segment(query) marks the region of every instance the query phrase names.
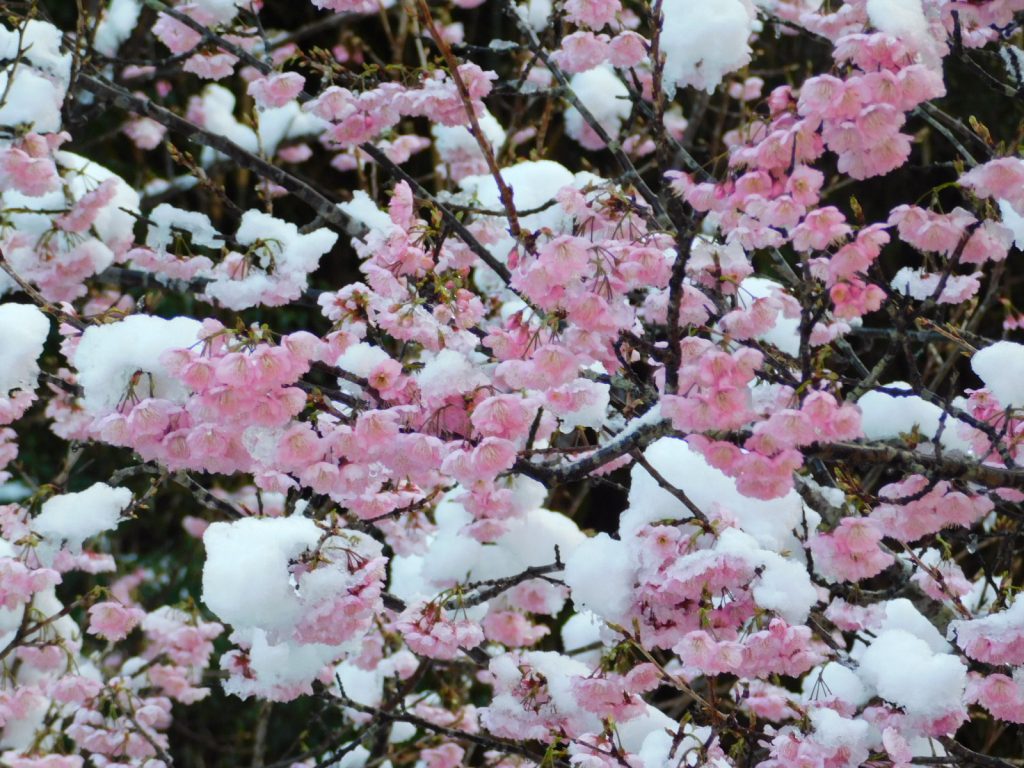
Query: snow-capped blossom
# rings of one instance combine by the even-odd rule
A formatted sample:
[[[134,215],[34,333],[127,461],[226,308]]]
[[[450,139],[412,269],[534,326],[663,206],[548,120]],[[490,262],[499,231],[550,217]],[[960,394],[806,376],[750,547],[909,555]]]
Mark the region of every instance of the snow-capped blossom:
[[[1016,408],[1024,404],[1024,391],[1021,390],[1017,373],[1024,364],[1024,346],[1012,341],[1000,341],[985,347],[974,354],[971,360],[971,368],[983,381],[987,389],[999,402],[1004,407]]]
[[[648,705],[637,694],[622,676],[614,674],[608,674],[600,677],[576,678],[571,683],[579,706],[584,710],[603,718],[610,718],[619,723],[633,719],[644,714]]]
[[[463,763],[464,750],[456,744],[450,743],[446,743],[434,748],[423,749],[420,753],[420,757],[427,768],[456,768]]]
[[[413,652],[435,659],[454,659],[463,651],[474,648],[484,641],[484,632],[477,623],[464,619],[449,618],[445,609],[437,603],[423,601],[406,609],[398,618],[394,627],[401,632],[406,643]]]
[[[47,568],[30,569],[20,561],[8,556],[0,557],[0,574],[3,578],[0,584],[0,604],[6,609],[11,610],[28,603],[34,594],[44,591],[61,582],[61,575],[54,570]]]
[[[35,148],[37,143],[26,141],[25,146],[28,151],[15,147],[0,147],[0,186],[13,189],[31,197],[39,197],[59,187],[60,181],[53,159],[48,155],[33,155],[29,153]]]
[[[901,541],[913,541],[948,526],[968,527],[993,509],[993,502],[985,495],[970,495],[952,489],[947,480],[932,484],[925,476],[913,475],[905,480],[882,487],[879,492],[880,503],[869,516],[880,524],[886,535]]]
[[[215,622],[202,621],[182,611],[168,607],[163,607],[148,613],[141,623],[141,628],[150,644],[148,653],[152,658],[165,654],[173,664],[197,667],[206,667],[214,649],[212,641],[224,632],[223,626]]]
[[[562,432],[579,427],[587,427],[598,428],[605,420],[610,394],[608,385],[581,378],[562,386],[548,391],[545,398],[545,403],[548,410],[560,419]]]
[[[896,224],[901,239],[919,250],[936,252],[948,256],[954,252],[970,227],[977,223],[977,219],[967,211],[958,207],[948,214],[938,214],[913,206],[899,206],[890,213],[889,224]]]
[[[809,632],[806,627],[789,627],[782,621],[777,619],[772,621],[768,629],[753,634],[742,640],[717,641],[708,632],[701,630],[688,633],[674,649],[683,663],[697,671],[712,675],[726,673],[755,678],[775,674],[798,676],[820,662],[823,656],[820,649],[812,646]]]
[[[647,58],[647,42],[641,35],[629,30],[625,30],[614,36],[609,43],[609,55],[608,60],[614,67],[621,68],[635,67]]]
[[[209,54],[195,54],[184,63],[183,70],[195,74],[202,79],[217,81],[228,77],[234,73],[234,68],[238,61],[237,57],[229,53],[220,52]]]
[[[159,13],[152,29],[154,35],[169,49],[172,54],[183,54],[196,48],[202,39],[202,35],[190,27],[165,14]]]
[[[1008,227],[996,222],[988,220],[981,223],[968,238],[960,257],[961,263],[980,265],[988,261],[1000,262],[1005,259],[1014,241],[1014,234]]]
[[[987,675],[971,673],[967,684],[966,697],[969,702],[978,704],[986,709],[996,719],[1017,724],[1024,723],[1024,686],[1021,681],[1019,671],[1015,671],[1013,677],[1000,673],[991,673]]]
[[[316,8],[367,16],[323,55],[285,29],[252,27],[261,3],[197,0],[175,6],[212,36],[163,13],[137,30],[139,0],[111,0],[100,14],[96,71],[77,67],[90,41],[65,51],[58,27],[36,20],[0,32],[0,214],[0,330],[0,495],[0,576],[0,664],[7,664],[0,700],[4,762],[36,768],[160,768],[173,710],[221,695],[277,701],[336,694],[340,727],[373,725],[372,707],[403,707],[441,731],[393,722],[380,735],[420,768],[451,768],[468,759],[460,732],[552,746],[578,768],[663,768],[683,762],[726,768],[740,745],[764,768],[850,768],[875,761],[905,768],[968,720],[987,739],[986,719],[1024,722],[1020,607],[1013,578],[987,562],[1020,501],[1024,346],[985,338],[1002,321],[1013,339],[1016,301],[994,278],[1019,258],[1024,209],[1012,126],[966,120],[955,92],[942,106],[977,135],[972,140],[926,104],[947,91],[941,61],[950,48],[998,47],[1008,83],[1020,78],[1024,55],[1001,37],[1024,4],[859,0],[843,3],[664,0],[659,31],[643,3],[523,0],[515,11],[533,35],[490,41],[480,0],[408,8],[390,0],[313,0]],[[158,596],[195,593],[166,559],[147,557],[139,570],[124,545],[177,509],[168,529],[206,551],[199,602],[177,608],[149,604]],[[118,146],[150,162],[166,125],[222,149],[170,153],[176,169],[135,168],[139,192],[94,161]],[[908,323],[897,357],[927,380],[966,349],[971,365],[932,394],[874,382],[895,322]],[[760,64],[776,39],[815,37],[826,58],[785,74]],[[957,148],[929,117],[948,127],[971,153],[1006,152],[947,183],[913,171],[921,156],[958,171]],[[701,125],[689,126],[674,89],[723,85]],[[79,136],[102,103],[119,112],[141,98],[150,117],[109,116],[116,138]],[[141,52],[155,39],[173,53],[164,67],[128,65],[114,56],[130,36]],[[203,686],[222,624],[231,625],[215,691]],[[899,180],[849,197],[847,183],[899,171]],[[222,78],[237,72],[249,96],[173,73]],[[522,768],[520,755],[474,755],[490,768]],[[54,438],[75,442],[73,453],[38,462]],[[83,458],[101,444],[130,470]],[[913,586],[936,604],[919,612],[902,594]],[[108,592],[73,593],[109,571]],[[592,112],[610,148],[566,98]],[[62,116],[86,158],[67,151]],[[344,759],[357,768],[370,751],[356,746]],[[864,457],[893,456],[880,475]],[[569,145],[594,150],[574,166]]]
[[[734,291],[736,286],[745,278],[753,273],[753,268],[742,247],[734,241],[719,245],[699,237],[694,241],[691,254],[686,266],[687,274],[701,285],[709,287],[720,285],[722,290],[727,293]]]
[[[834,207],[819,208],[807,215],[802,223],[795,228],[793,234],[793,247],[800,251],[819,250],[825,250],[832,244],[847,236],[851,231],[842,213]]]
[[[231,523],[211,524],[202,538],[208,554],[203,573],[203,600],[217,615],[234,626],[240,638],[253,637],[246,647],[221,661],[236,673],[241,673],[246,658],[257,667],[256,674],[242,677],[254,681],[258,690],[273,689],[277,698],[291,698],[305,690],[321,668],[340,653],[334,649],[365,634],[379,605],[385,564],[378,544],[356,532],[322,533],[311,520],[295,516],[288,518],[247,518]],[[296,668],[279,689],[272,666],[294,656]],[[229,687],[243,696],[250,690],[237,679]]]
[[[55,223],[66,232],[81,233],[90,228],[102,210],[113,200],[117,193],[117,182],[111,177],[102,182],[99,186],[79,199],[71,210],[56,218]]]
[[[304,78],[296,72],[284,72],[251,81],[247,88],[247,93],[253,97],[259,107],[265,109],[282,107],[297,97],[304,85]]]
[[[526,647],[534,645],[550,632],[549,628],[543,625],[533,624],[523,614],[512,611],[489,612],[481,624],[487,640],[500,643],[510,648]]]
[[[883,532],[879,525],[869,518],[842,518],[832,533],[816,534],[809,542],[816,568],[827,578],[845,581],[858,581],[875,576],[895,562],[894,556],[881,547]]]
[[[980,618],[968,620],[956,620],[949,624],[948,636],[958,644],[970,658],[990,664],[1020,666],[1024,662],[1024,599],[1018,596],[1007,610]]]
[[[933,599],[939,601],[945,601],[965,596],[971,592],[972,584],[967,578],[958,564],[953,561],[942,559],[938,550],[928,548],[920,557],[920,563],[911,580]]]
[[[556,63],[566,72],[572,74],[584,73],[597,67],[610,57],[609,36],[605,34],[598,34],[588,31],[578,31],[568,35],[562,40],[561,47],[553,56]],[[580,81],[577,85],[572,86],[574,90],[586,81]]]
[[[151,150],[159,146],[166,134],[166,128],[161,124],[149,118],[139,117],[126,121],[122,128],[122,132],[139,148],[145,150]]]
[[[572,687],[572,679],[587,678],[591,670],[573,658],[550,652],[529,651],[502,655],[492,660],[488,669],[494,677],[495,695],[490,704],[481,711],[481,723],[494,735],[506,738],[548,740],[551,732],[560,730],[571,736],[600,730],[598,717],[580,708]]]
[[[590,0],[567,0],[565,7],[567,19],[575,24],[582,25],[598,30],[614,21],[616,15],[621,9],[621,3],[617,0],[598,0],[594,2]]]
[[[127,606],[115,601],[105,601],[89,607],[88,613],[90,618],[89,633],[97,635],[113,643],[124,638],[141,620],[145,616],[145,612],[134,606]]]
[[[960,177],[960,184],[970,189],[978,196],[997,199],[1006,200],[1017,213],[1024,214],[1024,162],[1015,157],[1002,157],[977,166]]]
[[[474,408],[471,418],[473,425],[482,435],[512,440],[525,438],[536,416],[536,409],[527,399],[514,395],[494,395],[483,400]]]

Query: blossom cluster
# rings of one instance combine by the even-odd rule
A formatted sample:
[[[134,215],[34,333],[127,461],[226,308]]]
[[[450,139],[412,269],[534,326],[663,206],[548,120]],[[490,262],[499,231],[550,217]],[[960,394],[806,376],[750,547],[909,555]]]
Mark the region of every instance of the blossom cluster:
[[[1024,579],[1016,553],[1024,494],[1024,352],[1014,271],[1024,243],[1024,162],[1009,114],[1024,77],[1024,0],[748,0],[296,1],[293,22],[259,0],[111,1],[69,25],[40,8],[0,23],[0,764],[14,768],[168,768],[177,764],[437,768],[572,768],[760,768],[1002,764],[1003,729],[1024,723]]]

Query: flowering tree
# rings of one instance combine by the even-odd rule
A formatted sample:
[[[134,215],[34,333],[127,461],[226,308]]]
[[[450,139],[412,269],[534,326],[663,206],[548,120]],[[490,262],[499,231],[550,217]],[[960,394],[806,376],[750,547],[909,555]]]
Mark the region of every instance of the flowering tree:
[[[1018,766],[1024,737],[1024,566],[1016,553],[1024,529],[1024,345],[1016,342],[1024,209],[1022,0],[401,0],[104,0],[7,2],[0,35],[0,766],[19,768],[219,766],[564,768]]]

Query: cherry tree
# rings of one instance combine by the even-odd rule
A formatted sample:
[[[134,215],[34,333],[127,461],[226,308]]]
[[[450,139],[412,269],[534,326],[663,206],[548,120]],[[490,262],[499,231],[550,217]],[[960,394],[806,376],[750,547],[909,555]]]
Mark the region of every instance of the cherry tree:
[[[564,768],[1017,766],[1024,741],[1024,524],[1024,322],[1016,264],[1024,263],[1023,0],[165,0],[9,1],[0,20],[0,765],[21,768],[240,766],[287,768]]]

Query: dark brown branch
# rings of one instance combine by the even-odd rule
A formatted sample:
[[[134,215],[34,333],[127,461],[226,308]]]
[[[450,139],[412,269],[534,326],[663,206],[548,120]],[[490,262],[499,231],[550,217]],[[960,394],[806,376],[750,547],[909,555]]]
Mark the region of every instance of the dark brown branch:
[[[533,750],[516,743],[476,733],[472,733],[436,724],[403,710],[385,710],[360,704],[346,697],[342,699],[345,706],[360,712],[391,722],[405,722],[427,731],[453,739],[464,741],[504,753],[524,756],[538,763],[544,760],[546,764],[565,768],[569,768],[569,764],[562,760],[550,760]]]
[[[531,566],[517,574],[506,577],[486,580],[467,585],[470,593],[457,596],[450,599],[446,602],[444,607],[448,610],[455,610],[479,605],[524,582],[537,578],[544,579],[549,574],[564,570],[564,565],[561,561],[559,552],[556,546],[556,559],[554,563],[542,566]]]

